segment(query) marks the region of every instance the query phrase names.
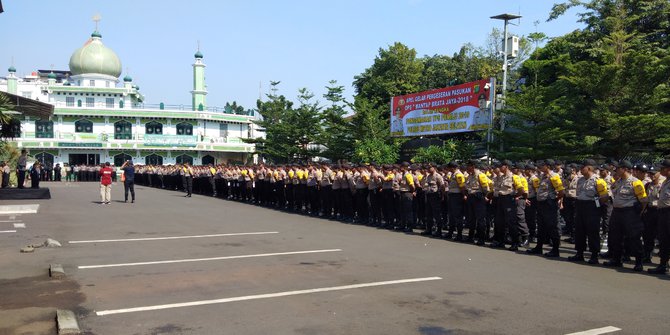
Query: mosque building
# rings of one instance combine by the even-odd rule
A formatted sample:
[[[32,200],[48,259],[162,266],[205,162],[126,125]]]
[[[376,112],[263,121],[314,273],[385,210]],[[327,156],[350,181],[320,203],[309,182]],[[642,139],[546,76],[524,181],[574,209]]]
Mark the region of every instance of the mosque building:
[[[145,98],[129,74],[120,79],[122,68],[121,61],[115,52],[103,44],[101,35],[96,29],[82,47],[74,51],[69,61],[69,71],[39,70],[19,78],[13,65],[9,67],[6,78],[0,78],[0,90],[26,98],[48,103],[54,106],[53,116],[48,120],[22,115],[20,132],[14,140],[20,148],[27,148],[31,156],[46,164],[67,163],[74,165],[84,164],[91,165],[109,162],[119,167],[127,158],[141,164],[171,164],[187,162],[195,164],[243,163],[252,158],[255,145],[244,143],[243,139],[256,137],[257,128],[253,121],[253,112],[237,114],[231,109],[208,107],[203,56],[199,49],[194,56],[192,106],[171,106],[163,103],[153,106],[144,103]]]

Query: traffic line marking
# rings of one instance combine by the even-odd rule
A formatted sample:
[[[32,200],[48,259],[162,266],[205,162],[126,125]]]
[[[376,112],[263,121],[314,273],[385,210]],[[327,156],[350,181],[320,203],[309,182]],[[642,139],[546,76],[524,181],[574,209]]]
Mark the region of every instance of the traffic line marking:
[[[588,330],[580,332],[571,333],[565,335],[597,335],[610,333],[622,330],[622,329],[611,326],[607,326],[607,327],[600,328]]]
[[[25,223],[15,223],[13,224],[14,228],[26,228],[26,227]]]
[[[17,222],[17,220],[0,220],[0,223],[12,223]]]
[[[177,308],[234,302],[291,296],[333,291],[337,291],[354,289],[372,287],[410,283],[423,282],[428,281],[441,280],[441,277],[425,277],[423,278],[417,278],[386,281],[374,282],[358,284],[320,288],[272,293],[226,298],[220,299],[196,301],[160,305],[137,307],[112,310],[105,310],[96,312],[96,315],[101,316],[116,314],[137,312]]]
[[[168,240],[182,239],[199,238],[217,237],[234,236],[257,235],[270,234],[277,234],[280,232],[251,232],[247,233],[232,233],[220,234],[202,235],[180,236],[145,238],[119,239],[97,240],[68,241],[68,243],[72,244],[95,243],[120,242],[143,241]]]
[[[224,260],[250,258],[288,255],[307,254],[315,253],[338,252],[343,250],[341,249],[326,249],[324,250],[317,250],[299,251],[275,253],[258,254],[246,255],[228,256],[207,258],[189,259],[174,260],[156,261],[144,262],[130,263],[110,264],[98,265],[78,266],[78,269],[89,269],[102,268],[117,267],[136,266],[145,265],[168,264],[177,263],[196,262],[205,261]]]
[[[7,230],[3,231],[0,231],[0,233],[15,233],[18,231],[14,230]]]

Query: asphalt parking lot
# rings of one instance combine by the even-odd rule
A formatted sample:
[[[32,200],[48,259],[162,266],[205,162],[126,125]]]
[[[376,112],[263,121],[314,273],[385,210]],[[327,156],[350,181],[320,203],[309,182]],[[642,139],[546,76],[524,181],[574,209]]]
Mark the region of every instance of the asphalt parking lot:
[[[37,214],[0,215],[0,334],[56,334],[53,318],[57,307],[74,310],[83,331],[89,334],[548,334],[669,334],[668,311],[670,304],[670,277],[649,275],[567,262],[568,250],[557,260],[493,249],[302,216],[250,205],[200,196],[185,199],[181,193],[137,187],[137,204],[122,203],[122,185],[114,184],[111,205],[100,205],[98,183],[43,183],[51,188],[52,200],[7,201],[2,204],[40,204]],[[48,236],[62,242],[62,248],[37,248],[34,253],[18,253],[23,245],[43,242]],[[48,279],[47,269],[50,263],[62,264],[68,277],[60,280]]]

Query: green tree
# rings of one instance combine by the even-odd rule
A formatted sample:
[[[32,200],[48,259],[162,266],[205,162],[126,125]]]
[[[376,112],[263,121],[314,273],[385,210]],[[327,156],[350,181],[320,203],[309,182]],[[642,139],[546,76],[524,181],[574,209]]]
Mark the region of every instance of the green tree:
[[[290,134],[292,126],[289,123],[289,116],[293,109],[293,102],[287,100],[285,96],[277,94],[277,87],[280,83],[278,80],[271,82],[271,93],[267,94],[268,101],[257,100],[257,111],[260,115],[260,119],[253,122],[259,126],[261,132],[265,132],[265,137],[259,137],[252,139],[243,139],[247,143],[253,143],[256,147],[256,152],[264,158],[268,159],[275,162],[291,162],[295,153],[294,143],[290,143]]]
[[[324,97],[331,104],[322,111],[323,119],[322,127],[318,142],[324,146],[324,150],[320,155],[334,162],[340,160],[349,160],[354,151],[353,145],[354,141],[352,124],[345,118],[346,112],[345,107],[349,107],[349,103],[343,98],[344,86],[337,85],[337,81],[331,80],[326,88],[328,90]]]
[[[380,47],[378,56],[375,59],[373,65],[365,70],[362,74],[355,76],[353,85],[354,85],[357,97],[364,98],[376,107],[382,107],[388,110],[391,97],[417,92],[421,89],[421,82],[424,66],[423,62],[418,58],[415,50],[408,47],[401,43],[397,42],[386,50]],[[389,115],[383,115],[388,120]]]
[[[554,6],[550,19],[560,16],[569,8],[581,6],[587,10],[580,14],[580,21],[587,26],[583,29],[553,40],[548,45],[553,44],[547,53],[541,51],[540,59],[550,60],[550,67],[544,71],[554,71],[557,75],[548,74],[545,82],[539,82],[552,90],[564,93],[562,99],[557,99],[557,103],[564,109],[572,112],[571,119],[577,121],[575,128],[579,140],[587,142],[593,139],[593,152],[616,157],[641,154],[651,151],[666,152],[670,151],[670,60],[670,2],[662,0],[637,1],[629,0],[613,0],[609,1],[572,1]]]
[[[452,161],[457,160],[463,161],[471,158],[474,149],[473,145],[458,140],[448,139],[441,146],[433,145],[418,149],[416,155],[410,160],[414,163],[427,163],[446,164]]]
[[[384,107],[375,107],[374,104],[363,97],[356,97],[354,107],[356,113],[353,118],[354,150],[352,161],[358,162],[386,164],[395,163],[399,158],[399,151],[402,139],[392,139],[390,136],[390,128],[387,120],[384,116],[388,113],[388,109]]]

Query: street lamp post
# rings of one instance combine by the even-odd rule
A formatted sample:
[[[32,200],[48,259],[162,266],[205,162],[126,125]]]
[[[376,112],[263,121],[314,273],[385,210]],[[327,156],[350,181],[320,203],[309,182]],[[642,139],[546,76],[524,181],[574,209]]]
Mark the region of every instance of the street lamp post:
[[[503,110],[504,112],[507,81],[508,59],[508,24],[510,20],[518,19],[522,17],[522,16],[514,14],[509,14],[505,13],[490,17],[492,19],[503,20],[504,22],[503,54],[503,68],[502,91],[502,96],[500,118],[500,127],[501,133],[504,129],[505,125]],[[501,152],[502,150],[502,142],[501,144]]]

